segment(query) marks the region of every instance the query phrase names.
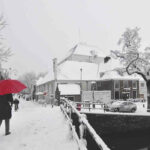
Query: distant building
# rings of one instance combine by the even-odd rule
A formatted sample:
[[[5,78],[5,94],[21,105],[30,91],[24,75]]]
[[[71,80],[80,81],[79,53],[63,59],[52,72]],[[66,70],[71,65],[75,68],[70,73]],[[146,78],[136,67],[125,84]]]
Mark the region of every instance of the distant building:
[[[37,99],[44,98],[43,94],[42,93],[46,92],[52,99],[53,97],[54,99],[57,83],[59,88],[61,96],[69,97],[71,99],[75,101],[77,101],[81,100],[81,91],[84,90],[91,90],[91,85],[93,81],[95,81],[99,80],[99,72],[101,64],[106,63],[109,61],[110,57],[106,57],[106,55],[96,47],[90,46],[89,45],[80,43],[71,49],[66,56],[66,57],[59,62],[57,62],[57,58],[53,60],[53,73],[52,71],[43,78],[40,78],[37,82],[36,87]],[[78,86],[78,93],[74,93],[73,89],[76,89]],[[64,88],[68,89],[68,93],[64,92]]]
[[[143,99],[147,100],[147,89],[146,82],[142,80],[139,80],[139,92],[140,98],[145,98]]]
[[[57,84],[60,91],[60,96],[64,97],[68,97],[70,100],[77,101],[81,100],[81,95],[82,91],[111,91],[111,99],[120,99],[137,98],[142,97],[146,98],[146,90],[144,85],[143,87],[144,81],[138,76],[121,75],[113,69],[121,67],[119,60],[113,59],[107,56],[101,51],[95,47],[80,43],[71,49],[68,53],[65,58],[58,62],[57,63],[57,59],[53,59],[53,73],[52,71],[43,78],[41,78],[37,81],[36,88],[36,99],[45,98],[44,93],[52,99],[56,98],[55,97],[55,92]]]
[[[109,80],[97,81],[97,90],[103,91],[104,90],[110,90],[111,92],[111,98],[114,99],[126,99],[133,98],[133,99],[141,97],[139,95],[139,85],[138,87],[139,81],[137,80],[130,80],[126,79],[126,80],[115,79],[111,79]]]
[[[101,80],[96,82],[96,90],[100,90],[101,91],[106,90],[110,90],[111,92],[111,98],[114,99],[128,99],[132,98],[134,99],[139,98],[143,98],[147,99],[147,94],[146,85],[144,81],[140,76],[136,75],[126,75],[128,74],[121,75],[116,71],[108,71],[110,72],[106,72],[101,78]]]

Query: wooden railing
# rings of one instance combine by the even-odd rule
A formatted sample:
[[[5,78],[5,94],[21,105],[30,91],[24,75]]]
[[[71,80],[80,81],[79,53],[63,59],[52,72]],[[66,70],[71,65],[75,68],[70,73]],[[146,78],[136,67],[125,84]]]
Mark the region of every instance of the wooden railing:
[[[102,139],[96,132],[90,124],[86,118],[86,116],[85,114],[81,114],[73,105],[73,104],[66,99],[64,98],[65,99],[61,99],[61,106],[60,104],[61,109],[68,120],[69,122],[70,127],[77,142],[80,150],[99,150],[110,150],[107,145],[106,145]],[[91,144],[93,146],[90,148]]]

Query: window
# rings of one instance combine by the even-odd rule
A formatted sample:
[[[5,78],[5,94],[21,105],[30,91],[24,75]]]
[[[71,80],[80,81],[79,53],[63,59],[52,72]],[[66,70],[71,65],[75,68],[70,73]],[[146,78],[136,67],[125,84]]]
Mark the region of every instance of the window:
[[[144,83],[141,83],[141,87],[144,87]]]
[[[91,90],[96,90],[96,83],[92,83],[91,86]]]
[[[122,98],[125,100],[129,99],[130,97],[130,93],[128,92],[123,92],[122,94]]]
[[[74,101],[74,96],[67,96],[68,99],[72,101]]]
[[[128,103],[126,102],[121,103],[124,105],[128,105]]]
[[[137,98],[137,91],[133,91],[133,99]]]
[[[120,87],[120,81],[115,81],[115,89],[121,88]]]
[[[129,88],[129,84],[128,81],[123,81],[123,87],[125,88]]]
[[[119,99],[119,91],[115,91],[115,99]]]
[[[137,81],[132,81],[132,88],[137,88]]]
[[[101,82],[97,82],[97,87],[101,87]]]
[[[133,103],[132,102],[128,102],[128,105],[133,105]]]

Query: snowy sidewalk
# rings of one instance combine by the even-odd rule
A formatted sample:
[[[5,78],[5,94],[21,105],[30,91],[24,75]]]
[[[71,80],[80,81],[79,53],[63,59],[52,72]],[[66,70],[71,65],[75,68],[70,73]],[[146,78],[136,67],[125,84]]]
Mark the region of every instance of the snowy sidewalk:
[[[71,137],[71,136],[67,122],[64,117],[59,107],[57,107],[51,108],[50,106],[44,107],[36,103],[35,103],[28,101],[20,100],[20,108],[18,112],[12,112],[12,118],[10,121],[11,134],[7,136],[4,136],[4,121],[0,129],[0,150],[77,150],[78,148],[76,143]]]

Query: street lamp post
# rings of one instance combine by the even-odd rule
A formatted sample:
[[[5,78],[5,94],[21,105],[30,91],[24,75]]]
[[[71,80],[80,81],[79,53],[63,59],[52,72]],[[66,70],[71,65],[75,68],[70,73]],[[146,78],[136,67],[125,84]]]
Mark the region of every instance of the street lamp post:
[[[91,82],[92,86],[92,91],[93,103],[94,103],[95,98],[94,97],[94,87],[96,82],[94,81]],[[95,104],[93,104],[93,109],[94,107],[95,109]]]
[[[82,73],[83,69],[81,67],[80,70],[80,90],[81,100],[82,102]]]

